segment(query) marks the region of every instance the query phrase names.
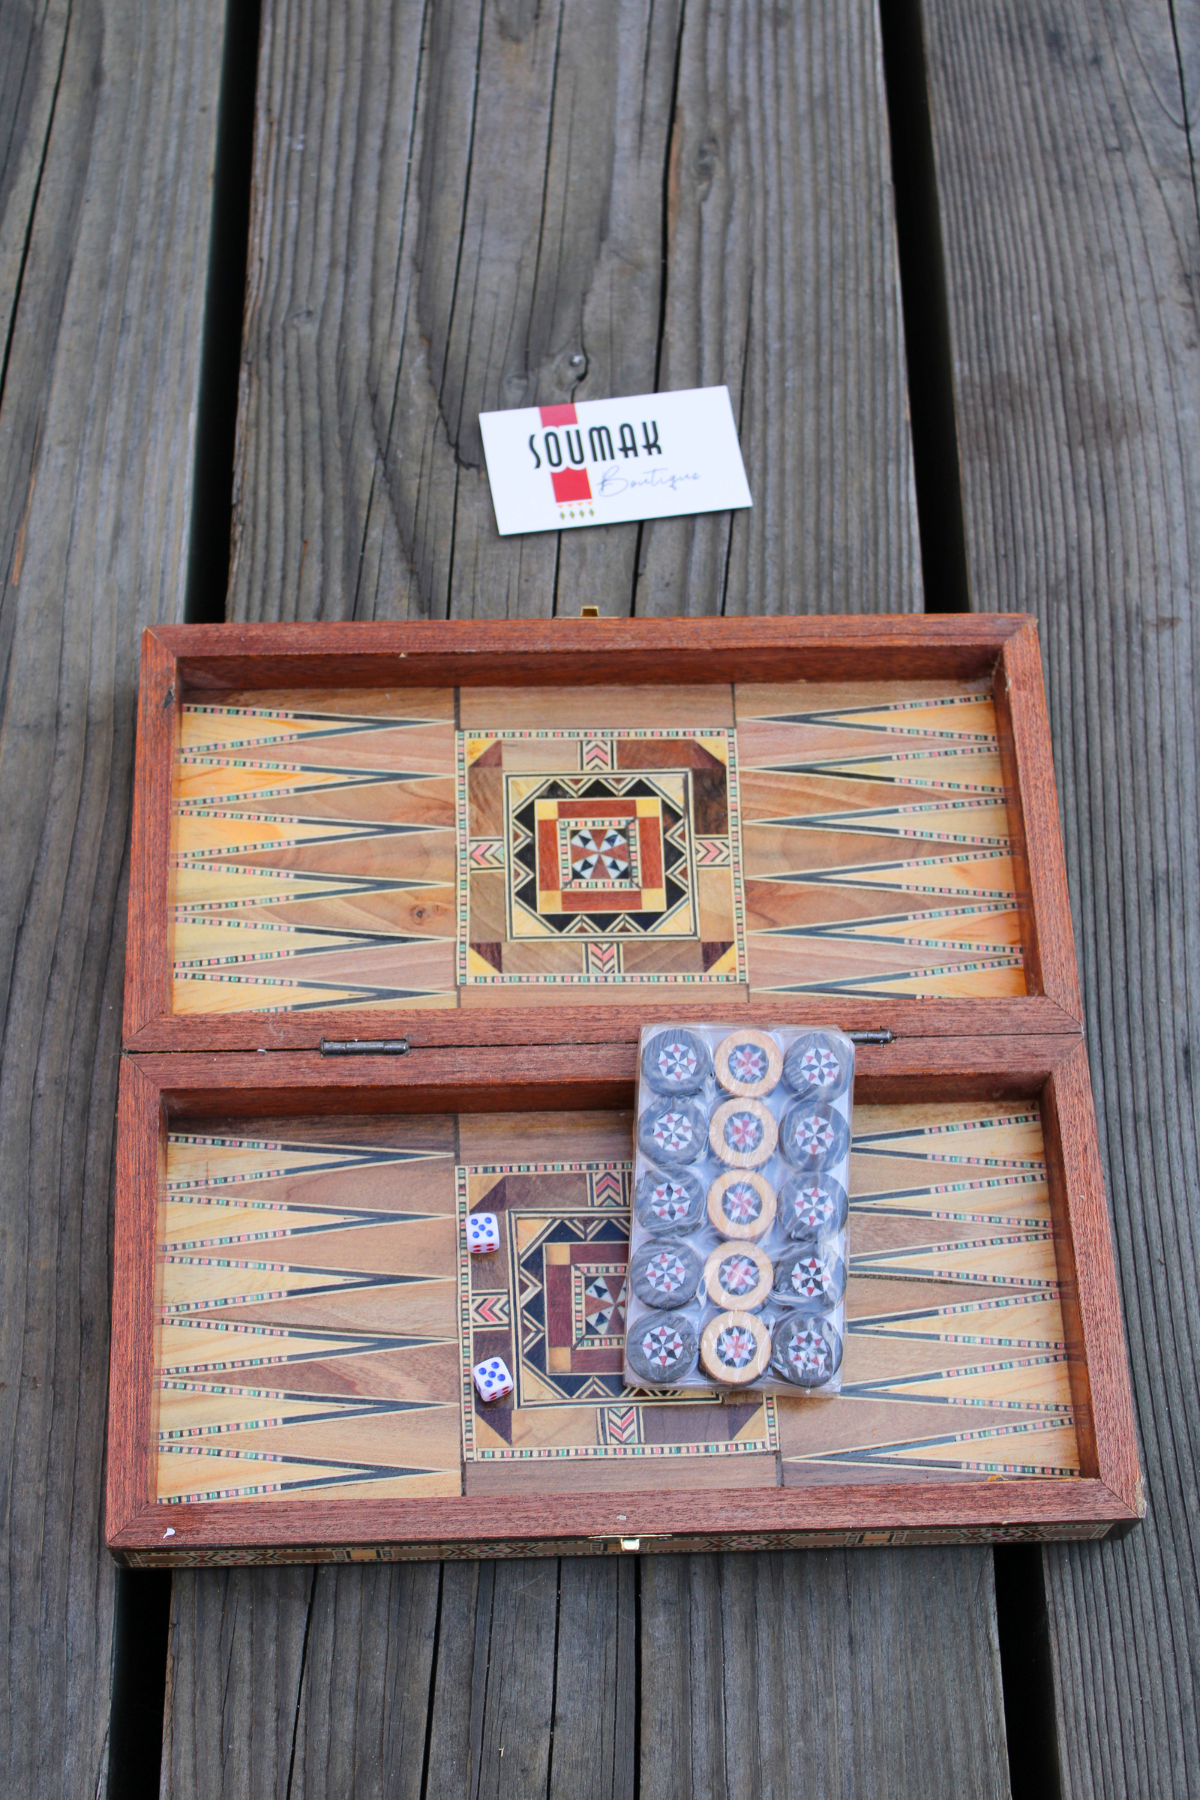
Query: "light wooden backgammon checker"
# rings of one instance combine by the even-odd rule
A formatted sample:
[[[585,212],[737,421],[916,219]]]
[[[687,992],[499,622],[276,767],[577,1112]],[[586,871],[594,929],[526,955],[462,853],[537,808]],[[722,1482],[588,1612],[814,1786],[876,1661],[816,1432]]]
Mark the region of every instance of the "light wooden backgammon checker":
[[[143,658],[119,1146],[107,1529],[111,1549],[131,1564],[514,1554],[1107,1535],[1141,1516],[1141,1488],[1079,1007],[1036,637],[1025,618],[985,617],[173,628],[146,634]],[[773,1393],[639,1395],[621,1385],[636,1045],[642,1024],[695,1016],[834,1026],[858,1035],[841,1392],[816,1404]],[[494,1214],[499,1247],[473,1254],[466,1220]]]

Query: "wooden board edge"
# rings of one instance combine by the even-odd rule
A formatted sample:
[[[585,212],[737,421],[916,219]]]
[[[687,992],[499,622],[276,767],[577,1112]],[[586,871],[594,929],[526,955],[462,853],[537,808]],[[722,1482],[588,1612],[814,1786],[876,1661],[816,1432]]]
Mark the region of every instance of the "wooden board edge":
[[[105,1530],[111,1548],[145,1511],[151,1492],[151,1462],[154,1433],[153,1352],[155,1337],[155,1242],[156,1210],[165,1154],[161,1095],[158,1085],[129,1058],[122,1058],[118,1094],[112,1312],[108,1406]]]
[[[1009,830],[1010,854],[1020,919],[1027,991],[1034,996],[1045,997],[1041,949],[1042,934],[1031,881],[1025,812],[1022,801],[1021,770],[1014,730],[1013,713],[1024,703],[1020,689],[1014,690],[1007,676],[1001,651],[993,681],[993,700]]]
[[[1075,1320],[1087,1373],[1095,1473],[1121,1500],[1135,1520],[1145,1516],[1146,1500],[1137,1447],[1136,1424],[1112,1237],[1099,1152],[1086,1048],[1078,1041],[1055,1068],[1048,1085],[1042,1109],[1048,1137],[1061,1163],[1069,1216],[1067,1236],[1074,1262],[1073,1292],[1064,1292],[1064,1321]]]
[[[130,854],[130,874],[123,1020],[125,1034],[132,1034],[168,1015],[171,1003],[171,949],[169,939],[169,871],[172,830],[172,793],[176,746],[182,713],[176,658],[158,629],[146,628],[142,640]]]
[[[709,1003],[673,1002],[565,1007],[458,1009],[453,1006],[427,1011],[312,1010],[303,1013],[173,1014],[164,1011],[126,1030],[124,1049],[135,1054],[316,1050],[322,1040],[405,1038],[413,1048],[636,1042],[642,1024],[671,1023],[692,1016],[761,1026],[797,1024],[833,1027],[848,1031],[892,1030],[897,1042],[1080,1034],[1079,1020],[1047,996],[983,1000],[952,999],[867,1001],[815,997],[807,1001],[722,1003],[718,995]]]
[[[626,1107],[633,1105],[636,1053],[631,1043],[571,1047],[558,1045],[420,1049],[403,1056],[323,1057],[317,1052],[140,1055],[131,1061],[171,1109],[199,1116],[372,1108],[388,1110],[528,1110],[551,1106]],[[1052,1073],[1078,1045],[1074,1036],[907,1040],[888,1045],[859,1045],[856,1057],[856,1097],[867,1104],[918,1098],[921,1087],[951,1081],[955,1098],[1030,1097],[1041,1095]]]
[[[1079,1276],[1072,1231],[1070,1178],[1062,1140],[1064,1125],[1069,1133],[1079,1122],[1062,1118],[1055,1103],[1052,1075],[1042,1098],[1043,1137],[1047,1170],[1053,1244],[1065,1344],[1067,1367],[1081,1474],[1096,1479],[1100,1476],[1091,1384],[1079,1301]]]
[[[500,1512],[492,1498],[451,1498],[438,1501],[338,1501],[301,1505],[286,1502],[144,1505],[109,1542],[120,1558],[153,1551],[155,1561],[176,1566],[202,1561],[344,1560],[592,1554],[614,1550],[634,1538],[645,1551],[771,1549],[775,1537],[811,1547],[838,1542],[850,1547],[906,1542],[1006,1542],[1104,1536],[1131,1519],[1130,1509],[1102,1480],[1051,1480],[986,1483],[882,1484],[870,1487],[782,1488],[730,1492],[586,1494],[506,1500]]]
[[[845,617],[811,614],[742,619],[630,618],[479,621],[400,621],[170,626],[158,635],[178,660],[181,678],[187,689],[274,687],[320,679],[339,686],[384,685],[402,678],[406,685],[544,684],[562,678],[557,660],[571,658],[573,682],[595,683],[638,678],[640,658],[657,659],[668,652],[673,682],[712,681],[716,665],[721,680],[780,679],[780,656],[793,651],[811,660],[803,672],[810,679],[827,673],[868,674],[902,652],[909,677],[989,673],[1002,646],[1028,622],[1027,615],[973,614],[857,614],[848,633]]]
[[[1133,1519],[1114,1523],[1070,1522],[1048,1527],[1007,1527],[885,1528],[850,1531],[776,1532],[746,1535],[658,1538],[652,1535],[628,1540],[527,1539],[489,1545],[456,1541],[415,1544],[313,1544],[244,1550],[232,1546],[173,1551],[169,1548],[112,1548],[111,1555],[120,1566],[132,1569],[196,1569],[301,1565],[463,1561],[632,1555],[693,1554],[952,1546],[981,1548],[1018,1543],[1098,1542],[1126,1537],[1139,1523]]]
[[[1036,622],[1030,619],[1006,640],[1000,655],[994,699],[1012,745],[1013,772],[1018,786],[1022,837],[1022,878],[1028,881],[1031,926],[1036,928],[1032,951],[1040,990],[1077,1022],[1083,1018],[1050,732]]]

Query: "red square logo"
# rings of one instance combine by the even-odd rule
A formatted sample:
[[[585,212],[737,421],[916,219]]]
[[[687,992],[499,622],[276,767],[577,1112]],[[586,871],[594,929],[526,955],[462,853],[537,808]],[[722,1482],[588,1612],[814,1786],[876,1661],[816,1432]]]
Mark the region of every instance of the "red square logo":
[[[556,502],[560,504],[577,501],[590,500],[592,496],[589,479],[586,469],[568,469],[551,473]]]

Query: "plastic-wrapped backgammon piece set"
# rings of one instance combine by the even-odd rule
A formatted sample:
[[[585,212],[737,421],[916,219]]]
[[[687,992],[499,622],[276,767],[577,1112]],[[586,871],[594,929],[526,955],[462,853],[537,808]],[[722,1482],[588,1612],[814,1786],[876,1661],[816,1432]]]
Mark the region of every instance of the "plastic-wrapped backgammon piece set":
[[[836,1030],[795,1027],[758,1028],[694,1025],[643,1027],[639,1049],[635,1176],[629,1264],[624,1380],[630,1387],[655,1390],[734,1389],[797,1394],[834,1394],[840,1385],[847,1261],[846,1238],[854,1056],[851,1040]]]

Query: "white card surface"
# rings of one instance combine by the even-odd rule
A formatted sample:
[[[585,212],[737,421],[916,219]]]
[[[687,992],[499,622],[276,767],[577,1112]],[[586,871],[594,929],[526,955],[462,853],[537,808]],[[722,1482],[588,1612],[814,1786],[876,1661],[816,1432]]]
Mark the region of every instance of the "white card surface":
[[[480,414],[480,424],[499,533],[510,535],[747,507],[752,505],[727,388],[723,386]]]

